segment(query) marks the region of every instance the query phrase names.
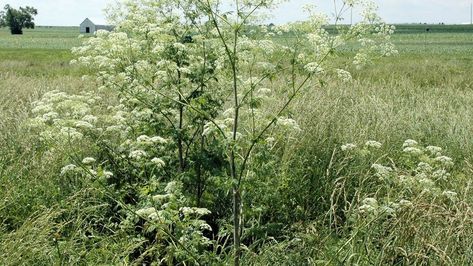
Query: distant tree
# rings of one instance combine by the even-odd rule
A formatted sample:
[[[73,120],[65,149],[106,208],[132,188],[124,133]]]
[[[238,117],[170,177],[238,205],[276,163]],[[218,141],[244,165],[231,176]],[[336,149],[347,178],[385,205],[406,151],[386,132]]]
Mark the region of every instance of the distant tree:
[[[15,9],[11,7],[8,3],[4,8],[4,11],[0,12],[0,27],[9,27],[12,34],[23,34],[23,28],[31,28],[33,29],[35,25],[33,21],[34,20],[34,16],[38,14],[37,9],[28,6],[24,7],[19,7],[19,9]]]

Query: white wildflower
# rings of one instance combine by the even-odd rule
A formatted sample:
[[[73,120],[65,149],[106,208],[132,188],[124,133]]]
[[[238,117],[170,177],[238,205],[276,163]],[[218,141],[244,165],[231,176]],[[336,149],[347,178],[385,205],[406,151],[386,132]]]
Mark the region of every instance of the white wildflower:
[[[162,144],[166,144],[168,141],[165,139],[159,136],[155,136],[150,139],[153,143]]]
[[[178,210],[183,214],[185,215],[183,216],[188,216],[192,214],[194,214],[194,212],[192,208],[188,207],[182,207]]]
[[[345,70],[341,69],[337,69],[336,72],[339,79],[343,82],[347,83],[352,81],[352,77],[351,73]]]
[[[164,167],[165,166],[165,162],[161,159],[156,157],[154,158],[150,161],[160,168]]]
[[[83,159],[82,162],[84,164],[92,164],[97,161],[93,158],[91,157],[87,157]]]
[[[436,156],[441,156],[442,149],[441,147],[433,146],[427,146],[426,149],[428,151],[433,155]]]
[[[435,158],[435,161],[438,162],[443,165],[449,167],[449,166],[453,166],[454,164],[452,158],[445,156],[439,156]]]
[[[347,143],[349,144],[342,145],[341,148],[342,151],[349,151],[353,150],[357,148],[357,145],[352,143]]]
[[[373,148],[378,149],[382,147],[382,144],[380,142],[371,140],[369,142],[368,140],[365,144],[365,146],[369,148]]]
[[[432,173],[432,177],[436,180],[442,180],[446,181],[450,177],[450,173],[443,169],[438,169],[440,170],[437,170]]]
[[[277,121],[278,124],[287,128],[293,129],[294,130],[299,131],[301,130],[298,124],[294,119],[289,118],[280,117]]]
[[[155,208],[153,207],[149,207],[147,208],[143,208],[136,211],[136,214],[142,217],[150,218],[150,216],[155,215],[157,212]]]
[[[50,121],[51,121],[58,118],[59,116],[60,115],[56,112],[50,111],[52,112],[44,113],[42,117],[45,122]]]
[[[97,122],[97,117],[92,115],[86,115],[80,120],[85,121],[89,123],[94,124]]]
[[[63,175],[68,174],[66,173],[73,172],[77,167],[77,166],[73,164],[69,164],[63,167],[62,168],[60,174]]]
[[[361,213],[373,213],[377,211],[378,207],[378,203],[376,199],[374,198],[366,198],[362,201],[362,205],[358,208]]]
[[[410,147],[414,147],[418,145],[418,142],[414,140],[410,139],[407,139],[403,144],[403,148]]]
[[[106,178],[111,178],[113,175],[114,174],[110,171],[103,171],[103,176]]]
[[[423,153],[422,150],[419,149],[414,147],[407,147],[403,149],[403,152],[413,155],[421,155]]]
[[[200,230],[203,230],[212,231],[212,230],[211,226],[204,222],[204,224],[203,222],[200,226]]]
[[[312,74],[322,74],[324,73],[324,69],[319,64],[315,62],[313,62],[306,64],[304,67],[304,69],[308,72]]]
[[[410,183],[408,182],[412,179],[411,178],[405,175],[399,175],[398,177],[400,182],[403,183]]]
[[[168,199],[170,195],[166,194],[164,195],[158,194],[160,195],[156,195],[152,197],[153,201],[160,203],[162,203],[167,200],[168,200]]]
[[[208,209],[204,208],[199,208],[195,207],[189,208],[191,207],[181,207],[180,210],[183,214],[187,216],[187,215],[196,214],[200,216],[206,215],[211,213]]]
[[[97,171],[93,170],[94,169],[89,169],[88,172],[88,174],[94,177],[97,176]]]
[[[135,151],[131,151],[129,155],[129,158],[137,160],[141,160],[142,158],[147,157],[147,153],[145,151],[141,150],[133,150]]]
[[[78,132],[75,128],[67,127],[63,127],[60,129],[60,133],[63,137],[72,139],[73,140],[78,140],[82,139],[83,135],[82,133]]]
[[[52,112],[54,108],[52,104],[39,104],[34,108],[32,109],[32,113],[45,113]]]
[[[389,177],[389,176],[393,170],[391,167],[387,167],[380,164],[374,164],[370,167],[375,170],[376,174],[376,176],[383,180]]]
[[[74,126],[78,128],[87,129],[93,128],[94,126],[88,122],[84,121],[77,121]]]
[[[142,145],[145,146],[149,146],[154,144],[153,138],[150,137],[146,135],[139,135],[141,136],[137,137],[136,141],[137,143]]]
[[[151,137],[149,137],[146,135],[141,135],[137,138],[137,142],[140,143],[148,144],[152,142],[150,138]]]
[[[416,170],[417,172],[422,173],[429,173],[433,171],[433,167],[429,164],[424,162],[420,162],[417,167]]]
[[[169,182],[166,186],[165,189],[164,189],[166,193],[171,194],[176,193],[174,192],[180,191],[180,187],[181,188],[179,183],[175,181],[173,181]]]
[[[425,189],[428,190],[434,187],[435,187],[435,182],[431,180],[431,179],[424,176],[421,176],[418,181],[421,186]]]
[[[370,61],[368,55],[365,53],[359,52],[361,53],[356,54],[354,58],[353,59],[353,63],[357,69],[361,69],[363,66],[367,65]]]
[[[117,126],[115,125],[113,126],[108,126],[105,130],[106,132],[113,133],[113,132],[117,133],[122,131],[122,127],[121,126]]]
[[[400,208],[400,204],[395,202],[388,202],[387,206],[393,209],[394,210],[398,210]]]
[[[217,126],[212,122],[209,122],[204,125],[204,129],[202,134],[203,136],[207,136],[212,134],[218,130]],[[224,122],[225,121],[217,120],[216,119],[215,123],[217,123],[218,127],[223,130],[227,128],[227,127]]]
[[[209,210],[205,208],[194,208],[195,213],[199,215],[206,215],[211,213],[210,210]]]
[[[154,212],[149,215],[148,218],[151,220],[156,220],[161,216],[159,215],[161,211],[157,211],[159,212]]]
[[[266,96],[270,94],[271,94],[272,90],[271,92],[271,89],[267,88],[260,88],[257,92],[258,95],[261,96]]]

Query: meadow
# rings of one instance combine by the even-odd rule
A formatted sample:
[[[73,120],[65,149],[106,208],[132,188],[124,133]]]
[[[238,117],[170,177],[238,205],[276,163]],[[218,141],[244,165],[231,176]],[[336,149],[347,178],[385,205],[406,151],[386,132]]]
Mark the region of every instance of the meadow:
[[[445,25],[397,25],[398,31],[391,39],[400,53],[396,56],[376,59],[373,64],[361,69],[351,69],[354,81],[348,84],[332,81],[296,99],[289,112],[302,129],[276,150],[282,165],[266,173],[268,180],[250,180],[255,187],[274,185],[273,190],[259,188],[249,192],[265,211],[252,225],[254,230],[246,232],[248,240],[263,234],[264,242],[251,242],[242,262],[248,265],[352,265],[390,264],[395,265],[471,265],[473,261],[473,198],[471,190],[473,165],[473,27]],[[84,76],[90,74],[86,68],[69,64],[74,58],[70,49],[81,44],[77,27],[38,27],[33,30],[26,30],[23,36],[11,36],[4,28],[0,30],[0,252],[0,265],[116,265],[132,259],[137,248],[136,235],[120,232],[117,221],[109,221],[106,214],[114,211],[105,207],[112,201],[93,181],[67,177],[59,174],[73,156],[86,156],[97,151],[86,140],[79,146],[58,146],[52,151],[40,146],[38,133],[28,127],[34,103],[50,90],[58,90],[73,94],[95,90],[101,84]],[[342,226],[349,219],[336,208],[348,210],[352,204],[346,197],[362,201],[362,190],[369,195],[382,195],[383,199],[397,198],[398,192],[383,191],[383,182],[372,180],[371,164],[384,160],[391,161],[390,166],[404,176],[414,171],[402,150],[406,139],[416,140],[422,148],[430,145],[444,148],[442,153],[453,159],[454,166],[450,168],[451,180],[441,184],[442,189],[457,192],[453,204],[437,195],[414,203],[417,209],[398,215],[398,220],[390,222],[379,217],[368,223],[358,220]],[[361,147],[369,140],[379,141],[382,145],[373,157],[357,154],[346,156],[339,147],[351,142]],[[101,91],[102,97],[96,108],[104,110],[117,101],[116,95]],[[269,210],[263,206],[280,206]]]

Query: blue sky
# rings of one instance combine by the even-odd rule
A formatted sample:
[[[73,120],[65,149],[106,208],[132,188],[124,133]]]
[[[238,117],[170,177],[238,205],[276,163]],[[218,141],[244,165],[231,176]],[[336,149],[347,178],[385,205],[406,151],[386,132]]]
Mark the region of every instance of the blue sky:
[[[420,22],[435,23],[461,24],[470,22],[470,5],[473,0],[375,0],[379,7],[379,13],[388,23],[416,23]],[[86,17],[91,18],[95,23],[100,24],[106,23],[103,13],[103,9],[113,0],[0,0],[0,6],[4,6],[7,3],[15,7],[28,5],[36,7],[39,13],[35,20],[37,25],[52,25],[77,26]],[[288,21],[300,20],[304,18],[304,14],[301,10],[301,7],[309,3],[315,4],[323,11],[329,13],[333,8],[333,0],[289,0],[274,12],[274,18],[269,21],[281,24]]]

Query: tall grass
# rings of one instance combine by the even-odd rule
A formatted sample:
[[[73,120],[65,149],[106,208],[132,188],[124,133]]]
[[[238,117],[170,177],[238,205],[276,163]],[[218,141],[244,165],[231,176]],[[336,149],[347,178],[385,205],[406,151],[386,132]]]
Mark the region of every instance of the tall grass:
[[[272,177],[255,185],[272,183],[273,192],[256,186],[262,193],[256,200],[279,207],[262,219],[274,222],[271,226],[285,228],[290,234],[261,243],[261,253],[247,253],[245,262],[257,265],[274,264],[298,265],[359,263],[364,264],[436,264],[466,265],[472,262],[471,246],[463,245],[463,249],[451,250],[465,243],[473,243],[471,217],[472,200],[469,177],[472,173],[473,88],[473,46],[468,33],[417,33],[395,35],[394,40],[402,54],[398,57],[380,60],[374,65],[360,71],[354,70],[356,81],[350,84],[330,82],[299,99],[289,113],[299,122],[302,132],[288,140],[280,149],[282,167]],[[74,28],[68,29],[43,28],[26,32],[24,37],[14,38],[1,31],[0,54],[0,193],[0,243],[1,265],[102,264],[122,264],[128,251],[133,250],[127,235],[113,235],[114,228],[103,228],[108,197],[83,180],[72,183],[58,174],[68,157],[70,150],[67,146],[52,154],[37,145],[37,137],[24,125],[30,117],[30,104],[47,91],[54,89],[76,92],[93,88],[96,84],[80,79],[87,71],[71,67],[68,62],[71,58],[68,49],[80,43]],[[422,209],[414,216],[406,217],[393,230],[396,234],[383,237],[393,249],[383,249],[363,244],[372,242],[380,235],[370,234],[368,226],[358,225],[359,232],[355,236],[350,228],[333,229],[328,214],[334,203],[331,199],[333,191],[339,188],[339,178],[352,178],[353,184],[345,183],[345,190],[355,189],[357,180],[370,176],[368,163],[359,163],[348,170],[336,161],[343,157],[338,148],[345,143],[363,144],[367,140],[376,140],[384,143],[379,156],[387,156],[396,162],[402,158],[402,144],[408,137],[424,144],[445,147],[445,153],[455,159],[455,179],[448,185],[462,196],[454,211],[440,206],[431,206],[432,215],[422,216]],[[401,260],[400,249],[409,249],[420,253],[414,255],[406,250],[407,259]],[[363,189],[369,193],[375,194],[377,182]],[[85,143],[76,153],[88,153],[88,147]],[[415,238],[411,238],[408,229],[416,232]],[[383,250],[383,254],[375,254],[375,250]],[[276,223],[292,222],[280,225]]]

